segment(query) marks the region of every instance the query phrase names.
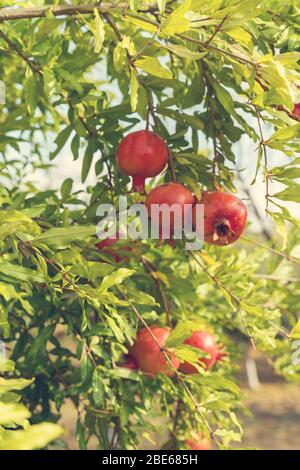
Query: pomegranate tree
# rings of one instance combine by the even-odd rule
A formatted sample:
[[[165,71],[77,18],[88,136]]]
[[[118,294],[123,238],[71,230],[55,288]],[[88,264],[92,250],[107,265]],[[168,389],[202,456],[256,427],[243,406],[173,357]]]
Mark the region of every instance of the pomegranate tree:
[[[144,193],[145,185],[145,178],[157,176],[164,168],[167,162],[169,153],[168,147],[162,138],[156,134],[148,130],[142,130],[128,134],[120,143],[117,150],[116,158],[119,169],[124,173],[133,178],[133,188],[140,193]]]
[[[236,241],[243,233],[247,219],[247,209],[244,203],[234,195],[223,191],[207,191],[202,193],[201,200],[197,202],[204,205],[204,239],[206,243],[223,246],[230,244]],[[195,227],[195,225],[197,206],[196,204],[193,209],[193,222]]]
[[[136,361],[140,369],[148,374],[155,375],[161,373],[171,377],[174,373],[174,369],[179,369],[180,361],[176,356],[168,351],[163,351],[168,337],[171,331],[170,328],[153,325],[148,328],[144,328],[139,331],[133,346],[131,349],[130,354]],[[166,353],[168,355],[169,361],[165,356]]]

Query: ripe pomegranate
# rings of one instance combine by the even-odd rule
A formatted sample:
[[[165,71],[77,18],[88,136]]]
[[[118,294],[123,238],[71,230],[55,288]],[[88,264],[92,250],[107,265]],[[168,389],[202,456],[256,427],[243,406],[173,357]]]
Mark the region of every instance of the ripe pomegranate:
[[[296,103],[298,104],[295,104],[292,114],[297,117],[300,118],[300,103]]]
[[[199,358],[199,362],[203,365],[208,369],[211,369],[217,361],[222,359],[223,355],[220,350],[215,338],[210,332],[204,330],[202,331],[195,331],[189,338],[184,341],[184,343],[193,347],[201,350],[210,355],[207,357]],[[187,362],[184,362],[181,367],[182,371],[188,374],[198,373],[198,370],[192,365]]]
[[[145,179],[149,177],[153,177],[159,174],[164,168],[167,162],[169,153],[168,147],[162,138],[149,130],[140,130],[132,133],[126,136],[120,143],[117,150],[116,158],[119,169],[124,173],[133,177],[133,188],[137,191],[143,194],[145,187]]]
[[[138,369],[138,365],[136,360],[131,356],[127,356],[126,360],[124,364],[122,364],[122,367],[127,368],[132,370],[136,370]]]
[[[114,235],[110,236],[103,240],[97,243],[96,246],[100,251],[104,250],[103,251],[109,254],[114,258],[116,263],[119,263],[127,258],[123,256],[121,256],[120,252],[128,252],[132,251],[130,247],[126,246],[120,246],[118,248],[118,242],[120,241],[121,237],[121,232],[117,231]],[[117,254],[115,251],[116,249],[118,252]]]
[[[205,242],[215,245],[227,245],[233,243],[240,237],[244,230],[247,219],[247,209],[244,203],[235,196],[226,192],[220,191],[208,191],[202,193],[201,200],[197,202],[204,205],[204,238]],[[193,222],[195,227],[197,205],[196,203],[193,209]]]
[[[185,443],[188,448],[192,450],[211,450],[211,443],[210,439],[206,437],[202,434],[198,433],[195,438],[190,438],[186,439]]]
[[[157,373],[162,373],[168,376],[172,376],[174,373],[174,368],[179,369],[180,361],[174,354],[167,352],[169,358],[173,366],[173,368],[167,361],[161,349],[165,347],[166,341],[170,333],[170,328],[168,328],[154,325],[149,328],[151,332],[146,328],[140,329],[130,353],[133,356],[141,370],[155,376]],[[156,342],[154,339],[155,336]]]
[[[183,228],[184,215],[186,215],[192,210],[192,206],[194,202],[194,197],[190,190],[181,184],[174,182],[169,182],[171,183],[164,184],[157,187],[152,190],[147,197],[145,203],[150,218],[153,218],[155,205],[160,205],[165,204],[170,207],[176,203],[179,207],[178,216],[179,220],[176,219],[177,213],[171,212],[170,217],[170,234],[164,233],[164,227],[162,214],[159,212],[159,219],[158,219],[160,235],[161,238],[169,238],[172,234],[176,226],[176,222],[180,223]]]

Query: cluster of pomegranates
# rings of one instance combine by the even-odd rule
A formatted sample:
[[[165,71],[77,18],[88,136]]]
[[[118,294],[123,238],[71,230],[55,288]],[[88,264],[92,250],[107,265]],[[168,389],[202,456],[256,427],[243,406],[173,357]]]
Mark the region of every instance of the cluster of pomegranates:
[[[217,245],[227,245],[236,241],[241,235],[245,227],[247,218],[247,210],[245,204],[235,196],[223,191],[204,191],[199,201],[191,191],[182,184],[177,182],[171,182],[155,187],[147,196],[145,202],[149,217],[151,218],[152,210],[157,206],[164,204],[170,207],[175,204],[180,208],[181,226],[187,215],[187,211],[192,210],[191,217],[194,231],[197,227],[197,211],[200,203],[204,206],[204,239],[206,243]],[[141,193],[145,192],[145,182],[146,178],[155,176],[162,172],[168,162],[169,154],[169,149],[162,138],[149,130],[142,130],[127,135],[119,144],[116,155],[117,165],[122,172],[132,177],[133,181],[133,189]],[[115,237],[111,237],[98,243],[97,246],[100,250],[104,249],[113,254],[112,245],[118,241],[118,233]],[[161,213],[159,219],[159,233],[161,238],[166,238],[162,232],[163,226]],[[171,212],[170,229],[171,238],[174,230],[174,214]],[[116,263],[122,259],[119,255],[114,255]],[[131,250],[127,247],[127,251]]]
[[[169,377],[174,375],[175,371],[179,369],[186,374],[193,374],[198,372],[197,368],[187,362],[180,363],[176,355],[168,350],[166,346],[167,340],[171,332],[171,328],[154,325],[139,330],[134,343],[130,350],[129,356],[123,366],[124,367],[134,370],[140,369],[144,372],[153,376],[161,372]],[[224,353],[217,343],[213,334],[205,330],[193,331],[191,336],[184,341],[185,344],[204,352],[206,357],[199,358],[199,364],[208,370],[212,368],[216,362],[222,360]]]
[[[196,218],[197,202],[204,205],[204,238],[207,243],[218,245],[226,245],[232,243],[238,239],[242,233],[246,224],[247,214],[246,205],[235,196],[222,191],[206,191],[202,193],[201,201],[197,200],[191,191],[182,184],[175,182],[171,182],[156,187],[147,195],[145,203],[150,219],[153,205],[167,204],[170,208],[174,203],[181,207],[182,221],[188,208],[193,206],[192,218],[194,227]],[[145,179],[159,174],[166,166],[169,156],[169,149],[161,137],[148,130],[142,130],[127,135],[119,145],[116,156],[118,167],[124,173],[132,177],[134,189],[142,193],[145,189]],[[170,228],[171,234],[174,227],[174,219],[170,220]],[[161,228],[162,223],[160,219],[159,223]]]
[[[181,209],[181,216],[183,221],[186,215],[185,211],[190,209],[194,228],[197,215],[197,203],[204,205],[204,239],[206,243],[217,245],[225,245],[233,243],[240,237],[245,227],[247,216],[246,205],[235,196],[223,191],[204,191],[199,201],[188,188],[176,181],[156,186],[146,197],[145,203],[150,219],[152,206],[164,204],[171,206],[176,203]],[[169,149],[162,138],[149,130],[144,130],[131,133],[124,138],[119,145],[116,156],[117,164],[121,172],[133,178],[133,189],[144,194],[146,178],[153,177],[161,173],[167,164],[169,157]],[[179,369],[186,374],[193,374],[199,372],[195,366],[187,362],[181,363],[174,353],[167,348],[167,340],[171,332],[170,328],[154,325],[140,329],[123,367],[134,370],[138,369],[152,376],[161,373],[171,377]],[[205,357],[199,357],[199,365],[209,370],[224,356],[213,334],[205,330],[193,331],[193,333],[184,343],[205,353]],[[201,435],[185,440],[186,447],[195,450],[210,450],[210,440]],[[118,241],[118,232],[115,237],[110,237],[97,244],[98,248],[111,250],[112,245]],[[174,219],[170,219],[170,233],[174,228]],[[112,253],[117,263],[120,259],[118,255]],[[161,226],[162,221],[158,219]]]
[[[193,365],[187,362],[180,363],[176,355],[167,349],[166,343],[171,332],[170,328],[154,325],[139,330],[134,343],[130,350],[126,361],[122,366],[134,370],[139,369],[152,376],[161,373],[170,377],[179,369],[186,374],[193,374],[198,372],[197,368]],[[206,353],[205,357],[199,358],[199,364],[208,370],[212,368],[216,362],[222,360],[224,353],[218,344],[214,335],[208,331],[205,330],[193,331],[191,336],[184,341],[185,344]],[[201,434],[200,434],[185,440],[185,446],[192,450],[210,450],[211,446],[210,440]]]

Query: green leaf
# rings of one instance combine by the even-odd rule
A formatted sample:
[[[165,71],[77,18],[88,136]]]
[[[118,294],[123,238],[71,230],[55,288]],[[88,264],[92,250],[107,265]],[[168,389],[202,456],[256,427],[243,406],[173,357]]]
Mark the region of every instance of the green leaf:
[[[43,72],[43,81],[45,94],[48,98],[52,97],[55,91],[56,81],[56,77],[54,71],[47,67],[44,67]]]
[[[19,265],[8,263],[0,263],[0,273],[17,280],[24,281],[32,282],[43,283],[47,282],[48,277],[31,269]]]
[[[165,45],[157,43],[156,45],[160,48],[164,48],[172,52],[179,57],[194,60],[198,60],[202,58],[207,55],[207,52],[195,52],[182,45],[177,45],[169,44]]]
[[[298,186],[295,186],[287,188],[280,192],[273,195],[272,197],[274,197],[281,200],[286,201],[300,202],[300,185],[296,185]]]
[[[278,61],[283,65],[288,66],[296,66],[300,59],[300,52],[294,51],[290,52],[288,52],[280,54],[277,54],[273,56],[273,59],[275,62]]]
[[[247,47],[251,47],[252,45],[252,37],[244,28],[240,27],[237,27],[235,28],[225,32],[230,36],[239,44],[241,43]]]
[[[157,26],[153,25],[150,23],[146,21],[141,18],[132,17],[130,16],[126,16],[126,12],[124,12],[124,16],[128,22],[136,26],[137,26],[143,30],[153,33],[155,33],[157,30]]]
[[[42,353],[43,354],[46,347],[47,341],[51,338],[53,334],[55,329],[55,325],[52,324],[45,327],[39,330],[38,334],[34,339],[29,349],[28,353],[28,357],[32,364],[35,364],[38,360]]]
[[[157,0],[157,2],[159,9],[160,13],[162,14],[164,13],[167,1],[168,0]]]
[[[267,95],[267,104],[284,104],[285,107],[291,111],[294,107],[293,96],[293,92],[291,84],[287,76],[286,71],[284,67],[280,62],[275,62],[277,63],[271,61],[265,64],[261,68],[261,75],[266,82],[272,87],[269,91]]]
[[[219,375],[213,374],[215,375],[207,376],[200,376],[202,377],[198,380],[201,381],[201,386],[205,388],[206,387],[210,387],[216,390],[225,390],[229,391],[235,395],[238,396],[240,395],[240,390],[238,385],[234,382],[233,381]]]
[[[32,240],[32,244],[37,243],[45,243],[49,245],[65,245],[69,246],[70,243],[79,240],[86,240],[88,237],[96,235],[96,226],[72,226],[70,227],[53,228],[46,231],[39,236]]]
[[[202,371],[203,367],[201,367],[201,363],[198,359],[203,358],[209,357],[208,353],[204,352],[204,351],[197,348],[195,348],[189,345],[188,345],[183,344],[176,348],[175,354],[181,361],[182,362],[187,362],[191,364],[196,367],[199,371],[200,372]]]
[[[130,80],[131,86],[131,91],[130,100],[132,112],[135,112],[137,108],[138,98],[138,94],[139,84],[136,73],[135,69],[131,67],[131,82]]]
[[[127,287],[126,289],[131,301],[138,304],[151,306],[158,305],[154,298],[150,295],[144,292],[140,291],[136,289],[131,289]]]
[[[111,368],[110,374],[112,377],[119,378],[127,379],[135,381],[139,381],[139,377],[138,373],[134,371],[127,368],[119,367],[118,368],[112,369]]]
[[[293,339],[297,340],[300,339],[300,319],[298,319],[298,321],[292,329],[290,334],[289,336]]]
[[[27,387],[33,383],[33,379],[5,379],[0,377],[0,396],[12,390],[22,390]]]
[[[4,424],[12,423],[22,425],[23,422],[30,417],[30,413],[29,410],[27,410],[25,406],[19,404],[13,403],[9,403],[5,404],[0,402],[0,425],[6,425]],[[0,444],[1,446],[1,442],[0,440]]]
[[[99,13],[97,9],[95,7],[94,11],[95,17],[95,29],[94,33],[95,39],[95,53],[99,53],[102,49],[103,43],[105,36],[105,31],[104,24]]]
[[[300,124],[295,124],[295,125],[284,128],[277,131],[267,140],[266,144],[271,147],[273,143],[282,142],[288,141],[292,139],[300,136]]]
[[[25,430],[21,430],[13,431],[6,433],[4,439],[0,441],[0,450],[30,450],[41,449],[45,447],[50,442],[58,438],[63,433],[63,429],[59,426],[55,424],[51,423],[40,423],[32,426]]]
[[[103,403],[104,391],[103,385],[101,377],[101,373],[96,368],[93,373],[93,377],[92,381],[93,387],[93,398],[96,405],[99,406]]]
[[[122,331],[113,318],[106,316],[106,320],[109,326],[114,334],[116,338],[119,343],[123,343],[124,341],[124,335]]]
[[[8,338],[10,331],[10,326],[8,320],[8,312],[6,308],[2,305],[0,303],[0,328],[3,332],[3,336],[5,339]],[[0,355],[0,363],[2,359]]]
[[[4,363],[1,359],[0,364],[0,372],[10,372],[14,371],[15,366],[13,361],[9,360],[5,360]],[[0,396],[1,394],[1,385],[0,387]]]
[[[76,426],[76,436],[80,450],[86,450],[86,444],[85,433],[85,429],[81,422],[79,418],[78,418]]]
[[[143,71],[160,78],[167,79],[172,79],[172,73],[161,65],[157,58],[151,57],[144,57],[135,61],[135,65],[139,68],[141,68]]]
[[[104,291],[115,285],[119,285],[127,278],[131,276],[135,273],[135,271],[130,269],[125,268],[121,268],[112,273],[104,277],[104,278],[99,288],[100,291]]]
[[[216,82],[215,81],[213,85],[217,98],[224,108],[230,115],[235,114],[235,111],[232,97],[230,93],[223,87]]]
[[[179,123],[186,126],[190,126],[194,128],[194,129],[203,130],[204,128],[204,124],[203,122],[198,116],[194,115],[190,115],[171,109],[166,109],[159,107],[157,110],[159,114],[170,117],[171,118],[175,120]]]
[[[82,173],[81,178],[83,183],[84,183],[89,173],[93,158],[93,157],[95,153],[99,148],[99,144],[97,139],[95,138],[91,138],[93,139],[89,140],[87,148],[84,156],[82,168]]]
[[[70,178],[68,178],[62,183],[61,188],[61,195],[63,200],[66,200],[70,196],[72,189],[73,184],[73,180]]]
[[[38,82],[36,77],[30,68],[28,67],[27,69],[25,82],[24,84],[25,100],[28,111],[30,114],[34,114],[37,104],[39,95],[38,86]]]
[[[161,30],[165,35],[170,36],[180,33],[182,33],[190,29],[190,22],[185,16],[191,7],[191,0],[185,0],[181,5],[172,12],[162,24]]]
[[[71,125],[70,125],[66,127],[59,133],[55,140],[55,142],[57,146],[56,150],[50,154],[50,160],[53,160],[58,154],[62,149],[66,143],[71,134],[73,129]]]
[[[79,156],[80,138],[80,137],[77,133],[72,140],[71,145],[71,150],[75,161],[76,160],[77,160]]]
[[[182,344],[184,340],[191,336],[192,332],[192,330],[185,324],[187,323],[179,323],[172,331],[170,335],[168,336],[167,341],[166,343],[167,347],[176,347],[181,344]]]
[[[130,8],[131,9],[135,11],[137,11],[139,4],[139,0],[129,0],[129,4]]]

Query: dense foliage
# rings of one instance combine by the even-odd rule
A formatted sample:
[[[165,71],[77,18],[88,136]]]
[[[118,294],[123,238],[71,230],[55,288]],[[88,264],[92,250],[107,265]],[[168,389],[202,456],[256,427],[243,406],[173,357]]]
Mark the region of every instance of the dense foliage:
[[[23,377],[12,389],[28,386],[21,394],[30,410],[34,427],[43,421],[57,422],[64,400],[71,399],[78,411],[77,436],[80,448],[87,448],[92,435],[97,438],[99,448],[136,448],[142,436],[146,440],[157,423],[168,428],[167,448],[184,448],[185,440],[195,432],[211,435],[214,445],[224,448],[241,439],[242,428],[238,417],[243,410],[240,390],[235,379],[238,361],[251,343],[266,353],[278,373],[299,384],[299,365],[292,363],[293,343],[300,336],[299,316],[299,222],[290,214],[282,201],[299,202],[299,156],[300,118],[293,114],[294,104],[300,100],[300,8],[297,0],[239,0],[131,1],[127,8],[117,2],[73,14],[57,15],[51,1],[38,2],[37,18],[3,20],[0,32],[0,76],[6,86],[6,103],[1,106],[0,125],[0,319],[1,335],[17,368],[4,371],[7,381]],[[96,209],[101,202],[117,202],[118,196],[127,193],[130,204],[143,198],[129,190],[129,178],[116,169],[115,154],[118,143],[131,129],[144,129],[146,124],[165,139],[172,152],[172,165],[154,181],[148,180],[146,190],[175,178],[199,196],[202,189],[222,188],[234,193],[238,166],[234,145],[246,134],[257,146],[257,173],[254,180],[266,181],[266,213],[277,224],[269,240],[256,241],[251,233],[251,216],[245,239],[229,247],[206,246],[199,252],[186,251],[181,241],[174,248],[149,240],[135,241],[121,263],[95,246]],[[138,329],[146,325],[173,326],[167,345],[183,361],[198,363],[196,350],[182,343],[195,329],[211,329],[229,354],[209,371],[198,366],[199,373],[188,375],[178,371],[172,378],[161,374],[154,377],[121,366]],[[70,177],[56,190],[44,190],[31,183],[32,172],[45,168],[62,152],[67,153],[71,176],[73,160],[82,159],[82,183],[93,171],[98,183],[79,192]],[[283,166],[269,164],[269,150],[289,158]],[[14,412],[21,415],[10,419],[17,425],[30,416],[24,409],[14,404]],[[3,1],[0,6],[20,4],[20,8],[32,7],[32,2]],[[281,182],[284,189],[271,195],[272,181]],[[77,0],[72,5],[89,5],[90,1]],[[0,418],[8,405],[0,404]],[[48,6],[43,18],[41,7]],[[202,149],[204,136],[208,147]],[[0,419],[0,427],[8,422]]]

